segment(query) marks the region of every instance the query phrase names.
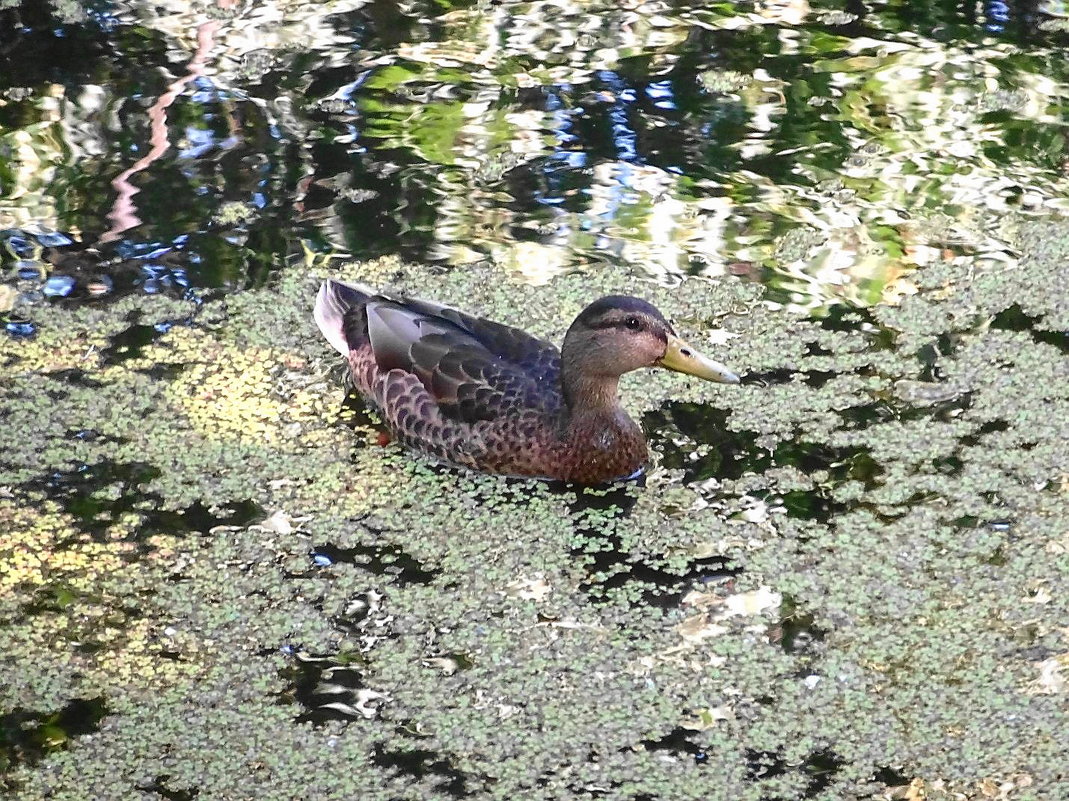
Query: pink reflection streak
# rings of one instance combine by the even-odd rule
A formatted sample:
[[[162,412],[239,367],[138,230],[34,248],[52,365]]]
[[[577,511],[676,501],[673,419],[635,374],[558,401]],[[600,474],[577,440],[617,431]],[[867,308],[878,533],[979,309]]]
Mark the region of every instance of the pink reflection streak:
[[[173,82],[148,111],[151,134],[150,142],[152,146],[148,153],[113,179],[111,185],[116,189],[116,195],[112,208],[107,217],[113,224],[100,238],[101,243],[114,241],[124,232],[140,224],[133,198],[140,190],[129,181],[132,176],[145,169],[164,154],[169,148],[166,111],[180,95],[188,83],[204,74],[208,55],[214,44],[214,35],[220,26],[220,21],[208,21],[197,27],[197,47],[188,66],[187,73]]]

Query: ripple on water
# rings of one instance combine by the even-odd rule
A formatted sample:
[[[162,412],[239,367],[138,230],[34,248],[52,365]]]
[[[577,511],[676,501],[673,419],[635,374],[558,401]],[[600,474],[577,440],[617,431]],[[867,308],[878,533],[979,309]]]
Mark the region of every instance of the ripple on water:
[[[1041,216],[1066,207],[1067,184],[1060,110],[1069,94],[1069,67],[1060,52],[1065,38],[1049,3],[1034,12],[998,2],[977,10],[943,3],[916,15],[891,5],[842,11],[793,4],[749,7],[676,5],[651,19],[622,8],[505,4],[489,16],[475,4],[385,8],[354,1],[307,7],[270,27],[256,14],[206,19],[196,7],[144,9],[117,2],[72,28],[35,15],[10,44],[0,128],[18,134],[26,157],[1,208],[5,261],[34,263],[20,279],[54,300],[127,292],[168,293],[208,286],[230,291],[262,283],[305,244],[364,257],[393,253],[415,260],[459,266],[486,260],[518,280],[541,282],[577,267],[616,265],[667,283],[688,275],[739,275],[765,284],[767,301],[800,309],[893,302],[914,290],[912,273],[931,263],[972,259],[1016,262],[999,229],[1007,212]],[[211,28],[210,70],[178,70],[168,85],[173,47],[196,47],[187,33]],[[139,68],[111,71],[105,83],[85,78],[104,57]],[[50,181],[36,180],[31,164],[67,165]],[[298,58],[287,36],[306,42]]]

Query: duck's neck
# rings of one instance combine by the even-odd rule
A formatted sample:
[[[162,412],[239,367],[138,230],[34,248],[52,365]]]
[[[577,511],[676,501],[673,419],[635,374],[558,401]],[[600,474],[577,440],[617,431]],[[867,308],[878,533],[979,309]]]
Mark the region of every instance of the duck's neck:
[[[621,409],[619,401],[619,376],[587,375],[589,374],[573,375],[564,370],[561,377],[563,394],[568,418],[588,414],[614,416]]]
[[[561,476],[567,480],[596,484],[629,476],[644,466],[648,459],[646,441],[641,429],[622,407],[618,397],[619,377],[591,377],[585,373],[580,379],[570,382],[564,381],[565,408],[562,413],[559,435],[562,448],[561,461]]]
[[[573,443],[590,445],[587,440],[596,441],[598,448],[607,447],[606,443],[616,443],[619,439],[640,441],[644,444],[644,438],[639,427],[623,408],[619,400],[619,376],[594,376],[584,374],[569,381],[566,373],[562,378],[565,405],[561,420],[561,434]]]

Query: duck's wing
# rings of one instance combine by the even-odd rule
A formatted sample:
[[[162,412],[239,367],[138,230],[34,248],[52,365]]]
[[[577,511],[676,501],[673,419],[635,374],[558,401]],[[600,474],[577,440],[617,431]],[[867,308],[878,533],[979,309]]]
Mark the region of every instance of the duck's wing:
[[[373,293],[366,287],[328,280],[320,291],[315,318],[331,343],[344,353],[370,346],[380,374],[398,369],[416,375],[446,417],[465,423],[498,419],[511,410],[526,409],[554,415],[561,408],[560,355],[556,347],[521,330],[467,314],[435,302],[408,298],[392,298]]]
[[[559,349],[551,343],[533,336],[523,330],[483,318],[476,317],[435,302],[407,297],[402,303],[406,308],[425,316],[448,322],[478,342],[487,352],[521,370],[534,381],[551,381],[556,387],[559,383],[560,357]]]
[[[425,301],[376,298],[367,303],[367,333],[380,371],[400,369],[416,375],[436,402],[444,416],[465,423],[497,419],[515,410],[533,410],[552,414],[559,410],[561,404],[559,374],[560,357],[556,348],[519,330]]]

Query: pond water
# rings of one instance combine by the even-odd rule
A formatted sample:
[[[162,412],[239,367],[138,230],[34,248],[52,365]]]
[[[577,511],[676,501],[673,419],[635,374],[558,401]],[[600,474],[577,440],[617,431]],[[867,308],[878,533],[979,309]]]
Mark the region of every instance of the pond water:
[[[1069,297],[1062,289],[1069,252],[1069,10],[1061,0],[915,3],[801,0],[749,3],[387,0],[154,2],[0,0],[0,565],[0,789],[18,798],[108,798],[471,798],[674,800],[1064,798],[1069,488],[1063,449],[1069,434]],[[741,386],[718,388],[657,371],[624,381],[624,397],[650,439],[656,463],[642,482],[592,490],[431,468],[383,441],[310,320],[315,287],[326,273],[409,289],[557,338],[585,301],[619,291],[646,296],[743,374]]]
[[[1014,261],[998,228],[1006,213],[1050,214],[1066,207],[1067,28],[1060,3],[914,5],[835,3],[396,3],[350,2],[200,5],[101,2],[50,13],[46,4],[21,4],[0,13],[0,148],[3,155],[0,225],[4,239],[9,333],[26,334],[18,308],[65,297],[94,298],[129,292],[231,291],[264,283],[304,247],[365,257],[390,254],[451,269],[485,261],[515,281],[543,282],[562,272],[612,263],[665,283],[686,275],[732,275],[767,286],[767,301],[818,311],[836,303],[870,305],[912,292],[911,274],[932,261],[974,258]]]

